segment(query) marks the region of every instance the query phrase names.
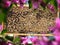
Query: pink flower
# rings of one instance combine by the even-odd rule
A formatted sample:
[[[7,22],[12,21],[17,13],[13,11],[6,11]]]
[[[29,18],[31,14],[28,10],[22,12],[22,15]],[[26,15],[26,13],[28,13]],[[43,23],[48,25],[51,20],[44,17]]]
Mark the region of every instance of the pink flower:
[[[23,41],[27,39],[27,37],[21,37],[21,41],[22,39]]]
[[[60,9],[60,0],[57,0],[58,6]]]
[[[56,27],[51,26],[50,28],[49,26],[49,30],[52,32],[56,30]]]
[[[49,40],[47,37],[43,36],[42,39],[43,40],[46,42],[50,41]]]
[[[56,18],[55,22],[55,26],[58,28],[60,28],[60,18]]]
[[[58,45],[58,42],[56,41],[52,41],[52,45]]]
[[[60,0],[56,0],[58,1],[56,2],[60,4]]]
[[[47,42],[46,42],[42,40],[40,41],[40,45],[47,45]]]
[[[32,0],[33,9],[34,7],[35,9],[39,7],[39,6],[42,1],[43,0]]]
[[[60,31],[59,30],[55,30],[53,33],[56,41],[59,42],[60,42]]]
[[[30,44],[35,45],[47,45],[48,40],[47,37],[40,37],[43,39],[39,39],[39,37],[37,36],[27,36],[27,39],[25,40],[23,40],[22,44],[26,45]]]
[[[60,42],[60,36],[54,36],[56,41],[59,42]]]
[[[20,0],[10,0],[14,3],[17,3],[18,5],[19,1]]]
[[[25,3],[29,0],[20,0],[24,3]]]
[[[28,1],[26,0],[10,0],[15,3],[20,3],[18,2],[22,3],[26,3]]]
[[[35,8],[35,9],[39,7],[39,2],[33,2],[33,8]]]
[[[10,7],[11,3],[11,1],[5,1],[4,4],[5,9],[6,8]]]
[[[26,0],[19,0],[20,7],[23,8],[23,5],[28,1]]]
[[[29,38],[25,37],[20,37],[21,38],[21,42],[22,44],[24,40],[25,41]]]
[[[3,30],[3,26],[1,24],[0,26],[0,30]]]
[[[59,42],[60,42],[60,18],[56,18],[55,23],[55,25],[53,29],[53,33],[56,41]]]
[[[26,45],[31,43],[33,42],[29,39],[31,38],[26,37],[28,38],[25,37],[25,40],[22,41],[22,44]],[[23,39],[24,39],[24,38],[23,37]]]
[[[49,4],[47,5],[48,9],[50,9],[54,14],[56,12],[53,5]]]
[[[33,43],[33,45],[47,45],[47,43],[48,39],[45,37],[41,37],[42,39],[37,38],[39,37],[33,37],[35,38],[31,38],[31,40]]]
[[[38,39],[38,37],[34,37],[30,38],[31,41],[35,43],[36,43],[36,42]]]
[[[52,33],[56,36],[60,36],[60,31],[57,29],[54,29],[56,30]]]
[[[8,45],[14,45],[10,42],[8,42]]]
[[[22,44],[28,44],[28,39],[24,41],[23,40]]]
[[[56,18],[55,21],[55,26],[53,27],[49,27],[50,30],[55,32],[59,31],[57,32],[60,32],[60,18]]]

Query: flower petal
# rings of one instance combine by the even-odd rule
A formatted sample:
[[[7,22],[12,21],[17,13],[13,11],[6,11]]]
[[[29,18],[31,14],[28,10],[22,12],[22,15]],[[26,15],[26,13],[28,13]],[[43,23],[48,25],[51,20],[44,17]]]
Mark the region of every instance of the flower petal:
[[[49,4],[48,5],[47,7],[54,13],[56,12],[53,5]]]
[[[60,28],[60,18],[56,18],[55,23],[56,27],[59,28]]]
[[[0,30],[3,30],[3,26],[1,24],[0,26]]]
[[[5,7],[7,8],[10,7],[11,3],[11,1],[5,1],[4,6]]]

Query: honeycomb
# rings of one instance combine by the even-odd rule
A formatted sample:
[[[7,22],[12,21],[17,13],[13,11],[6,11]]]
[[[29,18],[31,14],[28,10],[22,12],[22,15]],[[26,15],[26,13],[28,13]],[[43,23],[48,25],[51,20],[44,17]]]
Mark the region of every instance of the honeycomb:
[[[54,19],[56,18],[56,14],[52,14],[48,9],[43,10],[40,6],[38,9],[32,9],[34,8],[29,9],[28,7],[24,7],[23,9],[19,7],[13,7],[9,12],[7,16],[7,28],[8,32],[13,33],[38,33],[36,34],[45,33],[50,33],[51,32],[49,28],[50,26],[54,26]]]

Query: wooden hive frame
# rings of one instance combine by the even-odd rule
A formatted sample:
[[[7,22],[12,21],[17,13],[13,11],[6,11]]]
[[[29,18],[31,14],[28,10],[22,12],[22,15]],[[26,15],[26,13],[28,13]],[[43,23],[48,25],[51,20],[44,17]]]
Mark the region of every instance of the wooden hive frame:
[[[52,34],[27,34],[15,33],[5,33],[5,35],[13,34],[15,36],[13,37],[18,36],[20,36],[18,35],[23,36],[23,35],[26,36],[30,36],[28,35],[35,36],[55,36]],[[58,7],[57,16],[59,19],[59,14],[60,10]],[[2,21],[2,25],[4,29],[4,23]]]

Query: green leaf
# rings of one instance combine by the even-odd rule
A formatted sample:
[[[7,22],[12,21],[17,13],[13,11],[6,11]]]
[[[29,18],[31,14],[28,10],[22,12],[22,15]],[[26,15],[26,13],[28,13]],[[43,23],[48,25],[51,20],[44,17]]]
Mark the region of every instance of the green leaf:
[[[29,44],[27,45],[31,45],[33,44]]]
[[[13,41],[14,37],[10,36],[6,35],[8,36],[5,36],[5,38],[11,41]]]
[[[1,33],[2,35],[8,31],[6,30],[5,28]]]
[[[32,4],[31,0],[28,1],[29,4],[29,8],[32,8]]]
[[[47,5],[51,0],[42,0],[44,1],[40,4],[45,11],[45,8]]]
[[[4,22],[5,18],[5,14],[6,15],[3,11],[1,7],[0,10],[0,21],[1,23]]]
[[[2,23],[4,20],[4,14],[3,13],[1,14],[0,12],[0,22]]]
[[[42,0],[47,4],[52,0]]]
[[[7,14],[9,9],[3,8],[2,11],[4,15],[4,17],[3,22],[7,22],[6,21]]]
[[[6,22],[6,19],[8,11],[11,9],[13,4],[10,4],[12,5],[8,8],[4,8],[0,6],[0,23],[5,22]]]
[[[19,39],[18,37],[13,40],[14,43],[20,41],[20,37]]]
[[[16,5],[18,4],[14,3],[15,6],[18,6]]]
[[[43,0],[40,5],[41,5],[44,10],[45,10],[46,7],[51,0]]]
[[[1,20],[2,18],[3,22],[6,22],[7,13],[8,13],[11,8],[12,8],[13,4],[10,4],[12,5],[8,8],[1,8],[2,12],[2,13],[1,16],[2,14]],[[4,14],[4,15],[3,16],[3,14]]]

